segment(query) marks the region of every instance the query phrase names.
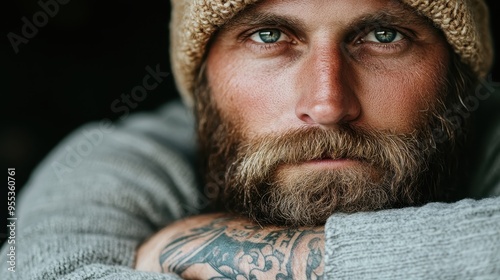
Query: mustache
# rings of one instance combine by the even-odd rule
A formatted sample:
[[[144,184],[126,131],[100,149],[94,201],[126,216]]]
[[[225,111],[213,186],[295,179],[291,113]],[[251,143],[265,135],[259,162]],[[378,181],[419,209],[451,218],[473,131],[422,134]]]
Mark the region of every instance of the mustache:
[[[232,166],[238,166],[236,173],[248,178],[263,178],[282,164],[292,165],[314,160],[325,159],[353,159],[383,169],[392,170],[396,176],[403,176],[405,170],[424,165],[428,154],[420,148],[422,141],[429,141],[430,137],[424,137],[417,132],[402,134],[397,134],[347,125],[342,125],[335,129],[324,129],[317,127],[302,128],[275,135],[268,135],[245,141],[239,147],[237,159],[238,163]]]

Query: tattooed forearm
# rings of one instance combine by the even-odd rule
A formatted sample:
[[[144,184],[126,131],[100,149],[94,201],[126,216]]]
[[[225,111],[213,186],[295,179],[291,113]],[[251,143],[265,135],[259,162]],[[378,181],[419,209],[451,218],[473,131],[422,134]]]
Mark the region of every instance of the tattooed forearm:
[[[160,264],[164,272],[174,272],[185,277],[196,275],[200,276],[202,270],[203,279],[323,279],[324,231],[320,228],[294,229],[272,228],[263,228],[253,225],[249,222],[226,217],[215,219],[205,225],[193,229],[169,243],[165,246],[160,255]]]

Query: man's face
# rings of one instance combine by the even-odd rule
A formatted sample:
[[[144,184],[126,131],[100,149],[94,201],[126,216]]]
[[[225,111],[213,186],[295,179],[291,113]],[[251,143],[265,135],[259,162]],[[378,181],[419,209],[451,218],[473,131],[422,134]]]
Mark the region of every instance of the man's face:
[[[430,126],[444,96],[449,57],[449,49],[443,37],[428,21],[397,1],[379,0],[317,0],[311,1],[267,0],[247,9],[220,30],[210,45],[206,62],[206,77],[210,92],[210,99],[223,129],[215,136],[206,131],[199,138],[219,138],[208,142],[217,146],[218,152],[208,151],[210,157],[222,150],[229,151],[221,166],[208,166],[224,173],[225,200],[234,200],[227,206],[267,221],[294,224],[319,224],[334,211],[348,211],[369,210],[410,204],[417,200],[423,181],[419,176],[428,170],[428,162],[433,160],[435,144],[432,139]],[[275,207],[280,208],[279,213],[271,213]],[[268,205],[256,206],[260,201]]]

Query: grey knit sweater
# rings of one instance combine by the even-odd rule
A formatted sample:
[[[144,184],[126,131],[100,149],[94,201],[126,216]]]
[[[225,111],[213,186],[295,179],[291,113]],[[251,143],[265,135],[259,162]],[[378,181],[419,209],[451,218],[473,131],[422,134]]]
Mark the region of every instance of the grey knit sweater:
[[[1,279],[180,279],[174,275],[139,272],[132,269],[136,248],[146,238],[172,221],[191,214],[199,207],[195,199],[201,195],[197,189],[193,165],[195,147],[192,116],[178,103],[171,103],[152,113],[132,116],[115,125],[93,124],[82,127],[69,136],[41,163],[19,197],[16,230],[16,272],[8,272],[9,264],[6,260],[9,245],[5,244],[1,252]],[[326,264],[327,279],[419,279],[465,279],[469,278],[500,279],[500,158],[493,155],[500,153],[500,129],[496,129],[491,142],[491,166],[487,166],[484,176],[490,184],[486,193],[493,197],[480,200],[465,200],[451,204],[432,203],[422,207],[345,215],[339,214],[333,215],[326,224]]]

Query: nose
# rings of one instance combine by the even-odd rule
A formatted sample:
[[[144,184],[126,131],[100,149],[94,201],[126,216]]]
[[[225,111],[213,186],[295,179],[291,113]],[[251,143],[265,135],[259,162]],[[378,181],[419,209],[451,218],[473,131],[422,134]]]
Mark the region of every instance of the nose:
[[[351,122],[355,120],[359,117],[361,110],[360,104],[353,87],[355,78],[347,59],[340,48],[336,48],[329,45],[313,47],[305,56],[302,63],[297,86],[300,91],[300,96],[296,104],[295,112],[297,117],[304,123],[326,127],[333,127],[341,123]]]

